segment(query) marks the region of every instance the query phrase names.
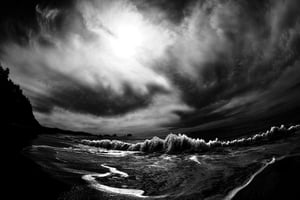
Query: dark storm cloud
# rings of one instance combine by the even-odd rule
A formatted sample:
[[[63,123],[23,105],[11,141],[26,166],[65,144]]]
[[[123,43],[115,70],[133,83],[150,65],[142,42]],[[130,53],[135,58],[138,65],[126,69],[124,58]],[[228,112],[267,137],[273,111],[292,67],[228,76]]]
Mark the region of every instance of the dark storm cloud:
[[[298,119],[300,104],[299,106],[300,97],[299,93],[300,87],[300,81],[299,77],[300,71],[300,62],[298,59],[296,62],[289,66],[287,68],[281,75],[261,96],[259,101],[254,102],[247,108],[249,109],[247,113],[251,114],[255,116],[266,116],[270,118],[283,118],[280,120],[291,121],[297,121]]]
[[[18,8],[13,0],[2,11],[0,24],[4,31],[0,32],[1,49],[1,58],[12,70],[13,76],[25,90],[33,103],[36,112],[42,114],[45,119],[59,108],[71,112],[109,118],[135,114],[143,109],[144,113],[135,117],[146,119],[151,114],[151,123],[166,118],[167,123],[155,125],[187,130],[210,126],[254,122],[258,120],[299,121],[293,110],[299,109],[300,51],[300,2],[296,0],[277,1],[265,0],[150,0],[127,0],[45,1],[20,2]],[[143,41],[142,46],[148,51],[136,53],[126,46],[136,46],[134,39]],[[147,40],[136,33],[137,29]],[[127,116],[126,121],[134,120]]]
[[[118,94],[113,92],[110,88],[91,88],[81,84],[73,80],[68,80],[66,76],[63,84],[62,82],[58,87],[51,88],[47,95],[43,96],[42,95],[35,97],[31,98],[35,109],[39,112],[46,113],[51,113],[55,107],[60,107],[72,112],[85,114],[89,114],[97,116],[111,116],[120,115],[148,106],[151,102],[154,95],[161,93],[167,93],[163,89],[155,86],[149,86],[149,93],[145,94],[141,94],[137,93],[128,85],[124,85],[124,88],[122,94]]]
[[[144,12],[146,11],[146,12],[154,8],[159,9],[166,13],[165,17],[166,17],[171,21],[174,23],[180,23],[184,18],[190,9],[197,1],[198,0],[172,0],[174,1],[166,0],[139,0],[132,0],[130,1],[134,2],[138,9],[139,9]]]
[[[72,6],[75,1],[73,0],[62,0],[64,1],[56,0],[29,0],[25,1],[11,0],[5,0],[1,1],[0,12],[0,25],[2,30],[0,34],[0,43],[8,39],[13,39],[17,41],[22,44],[27,43],[30,38],[28,34],[28,30],[33,31],[39,31],[39,27],[38,23],[36,10],[36,6],[39,5],[43,7],[55,7],[61,9],[68,8]]]
[[[45,125],[84,130],[93,130],[93,132],[117,130],[118,131],[141,129],[139,126],[155,128],[159,124],[164,124],[177,119],[177,115],[173,114],[173,110],[185,110],[189,109],[178,100],[176,93],[172,91],[168,82],[162,75],[156,73],[148,64],[144,64],[133,56],[130,42],[125,41],[135,39],[130,34],[136,34],[136,28],[131,26],[126,20],[120,24],[120,18],[130,19],[145,29],[149,38],[158,35],[163,40],[165,35],[152,27],[148,28],[141,24],[141,18],[129,3],[122,1],[111,2],[107,1],[84,1],[74,5],[70,4],[57,5],[52,2],[45,4],[41,3],[33,6],[35,18],[27,24],[20,25],[23,32],[19,35],[15,34],[7,35],[1,47],[2,52],[1,57],[6,65],[11,69],[13,79],[20,84],[31,101],[37,118]],[[160,44],[153,43],[155,50],[153,56],[159,55]],[[62,119],[71,118],[62,125]],[[15,29],[5,29],[11,33]],[[150,57],[144,62],[152,62]],[[119,31],[119,26],[125,26]],[[20,24],[13,24],[14,28]],[[128,38],[121,38],[124,34]],[[102,21],[103,17],[107,21]],[[166,41],[162,41],[163,46]]]
[[[171,66],[178,66],[167,73],[173,81],[181,90],[184,101],[198,110],[193,114],[182,115],[183,126],[193,126],[228,117],[247,116],[249,120],[257,114],[261,114],[263,110],[267,110],[265,115],[273,115],[274,110],[268,109],[270,104],[278,104],[279,97],[270,98],[269,94],[278,94],[283,88],[277,84],[282,81],[287,82],[294,86],[293,97],[289,94],[285,94],[280,98],[282,102],[291,103],[290,107],[297,107],[296,101],[291,100],[298,97],[297,93],[299,82],[294,80],[300,80],[299,73],[295,73],[293,81],[284,74],[292,68],[298,68],[300,35],[299,16],[300,10],[299,1],[206,1],[206,3],[198,4],[198,8],[194,13],[201,13],[194,19],[199,28],[194,37],[194,43],[190,43],[188,47],[184,45],[173,53],[175,58],[171,60]],[[192,62],[188,64],[189,69],[182,73],[182,64],[190,61],[178,56],[179,52],[183,55],[190,54],[196,54],[191,58]],[[204,45],[205,49],[198,48],[200,44]],[[263,102],[258,106],[257,101]],[[210,39],[212,44],[207,44]]]

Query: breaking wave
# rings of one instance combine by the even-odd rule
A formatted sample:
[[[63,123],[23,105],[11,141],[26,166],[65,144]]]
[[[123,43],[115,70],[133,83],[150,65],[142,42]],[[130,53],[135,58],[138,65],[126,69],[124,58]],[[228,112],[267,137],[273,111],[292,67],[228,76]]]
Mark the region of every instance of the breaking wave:
[[[135,144],[124,142],[117,140],[110,140],[106,139],[102,140],[81,140],[82,144],[101,148],[117,150],[134,151],[139,151],[149,153],[155,152],[173,154],[177,153],[192,152],[204,152],[214,148],[220,147],[241,146],[249,145],[264,142],[272,141],[278,139],[284,138],[294,133],[298,130],[300,130],[300,125],[291,126],[287,129],[283,124],[279,127],[271,127],[271,129],[267,131],[247,137],[231,140],[218,140],[218,138],[211,140],[207,142],[203,139],[194,139],[187,136],[183,134],[175,135],[177,134],[170,134],[164,139],[157,137],[153,137],[152,139],[148,139],[142,142],[136,143]]]

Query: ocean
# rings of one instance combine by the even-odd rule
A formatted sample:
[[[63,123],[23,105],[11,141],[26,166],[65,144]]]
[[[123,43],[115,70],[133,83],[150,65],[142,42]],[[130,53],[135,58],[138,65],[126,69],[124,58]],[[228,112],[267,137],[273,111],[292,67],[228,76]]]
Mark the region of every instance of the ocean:
[[[261,173],[273,164],[286,158],[300,155],[300,139],[299,126],[288,127],[272,127],[269,131],[255,134],[251,136],[224,141],[217,140],[207,141],[201,139],[189,138],[188,136],[171,134],[162,139],[156,137],[146,140],[131,140],[130,138],[125,141],[104,139],[96,140],[87,136],[79,136],[59,134],[53,135],[42,135],[29,147],[24,150],[27,156],[34,160],[48,173],[60,180],[69,184],[71,189],[62,194],[60,199],[178,199],[202,199],[211,200],[220,199],[229,200],[234,198],[236,194],[245,188]]]

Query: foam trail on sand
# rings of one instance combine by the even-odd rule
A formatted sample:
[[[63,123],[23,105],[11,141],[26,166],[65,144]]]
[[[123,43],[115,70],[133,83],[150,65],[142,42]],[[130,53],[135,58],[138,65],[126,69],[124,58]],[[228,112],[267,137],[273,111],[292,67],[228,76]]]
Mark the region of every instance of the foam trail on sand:
[[[264,166],[251,176],[249,180],[244,184],[243,185],[236,188],[231,191],[224,199],[225,200],[230,200],[241,190],[248,186],[256,176],[262,172],[265,168],[274,163],[275,163],[276,159],[273,157],[271,161],[267,162]]]
[[[300,130],[300,125],[291,126],[287,129],[283,124],[279,127],[273,127],[268,131],[253,135],[249,137],[245,137],[237,139],[224,141],[216,139],[207,142],[204,140],[199,138],[195,139],[189,137],[183,134],[176,135],[174,134],[169,134],[164,140],[158,137],[154,137],[141,142],[133,144],[116,140],[82,140],[81,143],[86,145],[108,149],[120,150],[129,151],[139,151],[149,153],[156,152],[173,154],[173,153],[196,152],[203,152],[208,151],[213,148],[220,147],[238,146],[242,146],[249,145],[262,142],[266,142],[278,139],[284,138],[294,133],[298,130]]]
[[[144,191],[142,190],[133,189],[129,189],[117,188],[104,185],[101,184],[96,181],[96,178],[102,178],[111,175],[111,173],[107,173],[103,174],[88,174],[81,177],[92,185],[90,186],[98,190],[105,192],[115,193],[120,194],[133,196],[142,198],[146,198],[146,196],[143,196]]]
[[[113,175],[114,174],[118,174],[122,177],[127,178],[129,175],[127,173],[120,171],[115,168],[107,166],[102,164],[101,166],[105,168],[109,169],[110,172],[105,173],[101,174],[96,173],[92,174],[86,174],[82,176],[82,179],[88,182],[92,188],[104,192],[119,194],[124,195],[141,198],[161,198],[166,197],[166,195],[158,196],[143,196],[144,192],[143,190],[135,189],[119,188],[107,186],[100,183],[95,179],[100,178],[101,178]]]
[[[133,196],[143,198],[147,197],[145,196],[143,196],[144,191],[143,190],[131,189],[117,188],[104,185],[99,183],[96,179],[97,178],[101,178],[109,176],[113,174],[118,174],[123,177],[128,177],[128,174],[124,172],[120,171],[115,168],[104,165],[101,165],[102,167],[107,168],[111,171],[103,174],[87,174],[82,176],[82,179],[90,183],[91,187],[92,187],[98,190],[105,192],[115,193],[120,194]]]
[[[118,174],[123,177],[128,177],[129,175],[127,173],[120,171],[115,168],[104,165],[101,165],[102,167],[107,168],[109,169],[111,173]]]

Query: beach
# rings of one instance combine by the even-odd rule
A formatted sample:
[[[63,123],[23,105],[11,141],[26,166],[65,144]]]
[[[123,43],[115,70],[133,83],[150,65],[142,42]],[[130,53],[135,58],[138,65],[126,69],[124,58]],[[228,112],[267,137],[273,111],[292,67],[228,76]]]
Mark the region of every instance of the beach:
[[[300,195],[299,181],[300,177],[300,155],[295,155],[284,158],[267,167],[260,173],[244,188],[237,193],[233,198],[233,200],[264,200],[285,199],[294,200],[299,199]]]

